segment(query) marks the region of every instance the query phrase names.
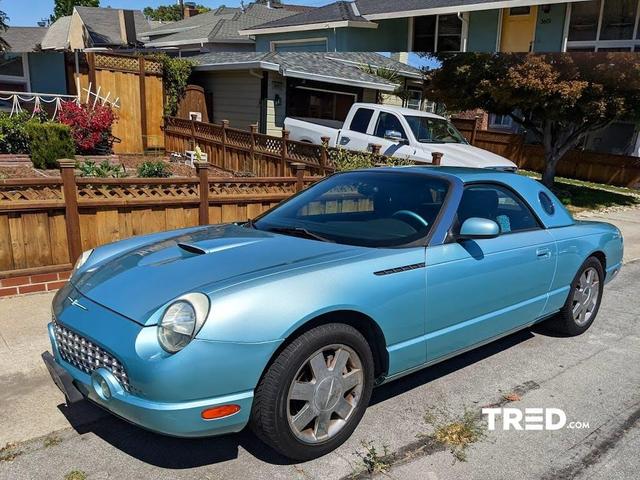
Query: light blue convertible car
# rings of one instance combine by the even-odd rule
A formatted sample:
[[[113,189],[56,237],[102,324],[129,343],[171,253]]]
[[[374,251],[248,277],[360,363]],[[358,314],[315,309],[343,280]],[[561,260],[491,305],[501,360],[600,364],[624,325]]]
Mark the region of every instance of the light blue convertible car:
[[[249,423],[261,439],[286,456],[300,460],[326,454],[346,440],[360,422],[374,387],[544,320],[564,334],[577,336],[589,328],[597,314],[604,287],[621,269],[623,242],[620,231],[610,224],[575,221],[551,192],[534,180],[513,173],[459,168],[401,167],[352,171],[331,176],[248,223],[205,226],[131,238],[83,253],[69,282],[55,297],[49,333],[54,352],[42,354],[53,378],[71,402],[87,398],[118,416],[150,430],[180,437],[208,436],[240,431]]]

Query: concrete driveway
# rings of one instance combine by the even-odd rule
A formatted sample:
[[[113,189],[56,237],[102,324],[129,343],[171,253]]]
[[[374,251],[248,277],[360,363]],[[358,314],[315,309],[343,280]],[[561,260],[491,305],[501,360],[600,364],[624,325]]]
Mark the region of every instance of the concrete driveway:
[[[518,478],[561,479],[586,478],[618,479],[637,478],[640,464],[640,392],[640,261],[627,264],[618,278],[607,287],[598,319],[585,335],[575,338],[559,338],[540,326],[513,335],[469,353],[377,389],[362,422],[348,442],[324,458],[301,464],[292,463],[263,446],[249,431],[220,438],[194,440],[174,439],[150,433],[112,417],[89,403],[66,408],[61,393],[53,386],[38,356],[48,345],[44,328],[49,319],[50,293],[0,300],[0,445],[11,444],[0,452],[0,479],[62,479],[75,470],[87,474],[69,478],[105,479],[109,478],[172,479],[265,478],[336,479],[348,477],[368,477],[365,466],[378,470],[383,477],[426,480],[467,478],[488,479]],[[587,428],[565,428],[549,431],[513,430],[488,430],[480,409],[484,406],[516,408],[562,408],[569,422],[589,423]],[[459,423],[466,410],[480,436],[460,453],[430,434]]]

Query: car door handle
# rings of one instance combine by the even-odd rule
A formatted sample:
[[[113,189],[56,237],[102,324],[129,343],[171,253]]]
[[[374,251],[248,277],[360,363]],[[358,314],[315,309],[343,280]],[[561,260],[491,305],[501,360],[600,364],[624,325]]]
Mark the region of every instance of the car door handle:
[[[551,257],[551,250],[548,248],[538,248],[536,252],[538,258],[547,258]]]

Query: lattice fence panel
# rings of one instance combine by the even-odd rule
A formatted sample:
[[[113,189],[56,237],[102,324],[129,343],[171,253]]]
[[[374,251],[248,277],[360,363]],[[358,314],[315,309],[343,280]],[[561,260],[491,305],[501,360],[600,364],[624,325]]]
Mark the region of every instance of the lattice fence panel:
[[[227,129],[226,132],[227,144],[247,149],[251,148],[251,132],[235,129]]]
[[[96,183],[78,184],[78,195],[79,203],[86,202],[115,201],[124,201],[128,202],[157,200],[166,201],[169,203],[173,200],[191,200],[198,201],[199,197],[198,185],[196,182],[182,183],[167,181],[166,183],[154,184],[137,183],[135,184],[101,184],[98,180]]]
[[[44,185],[0,185],[0,205],[6,206],[11,205],[34,203],[48,203],[63,202],[62,184],[46,184]]]
[[[292,160],[319,165],[322,153],[322,146],[308,143],[288,141],[287,144],[287,156]]]
[[[262,153],[280,156],[282,149],[282,139],[261,134],[256,134],[255,137],[256,147],[256,151]]]
[[[213,199],[216,197],[224,198],[225,196],[230,197],[246,196],[249,200],[252,197],[267,195],[280,195],[287,196],[296,193],[296,185],[295,180],[291,180],[277,181],[272,181],[268,183],[247,181],[245,182],[218,182],[209,184],[209,198]]]

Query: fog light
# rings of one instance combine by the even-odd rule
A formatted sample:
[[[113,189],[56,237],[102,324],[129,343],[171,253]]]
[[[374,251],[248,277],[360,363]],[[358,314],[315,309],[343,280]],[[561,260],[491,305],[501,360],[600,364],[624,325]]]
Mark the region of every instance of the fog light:
[[[97,376],[94,380],[93,385],[96,392],[101,398],[105,400],[109,400],[112,395],[109,385],[105,379],[101,376]]]
[[[227,417],[235,414],[240,411],[240,405],[230,404],[232,405],[227,405],[209,408],[202,411],[201,415],[203,419],[208,420],[212,420]]]

